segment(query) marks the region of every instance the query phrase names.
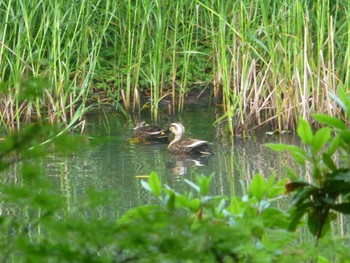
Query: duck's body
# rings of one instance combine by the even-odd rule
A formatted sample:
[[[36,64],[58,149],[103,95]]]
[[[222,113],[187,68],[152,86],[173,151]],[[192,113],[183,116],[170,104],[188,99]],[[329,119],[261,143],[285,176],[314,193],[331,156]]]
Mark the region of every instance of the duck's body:
[[[167,141],[169,136],[169,132],[164,130],[159,127],[150,125],[145,125],[147,124],[143,121],[138,123],[133,132],[133,138],[134,140],[147,141]]]
[[[174,133],[175,136],[173,140],[168,146],[168,150],[178,155],[191,154],[198,155],[210,155],[214,154],[214,153],[208,142],[203,140],[191,139],[185,139],[183,138],[185,131],[185,130],[184,126],[180,123],[172,123],[170,126],[169,131],[173,133]]]

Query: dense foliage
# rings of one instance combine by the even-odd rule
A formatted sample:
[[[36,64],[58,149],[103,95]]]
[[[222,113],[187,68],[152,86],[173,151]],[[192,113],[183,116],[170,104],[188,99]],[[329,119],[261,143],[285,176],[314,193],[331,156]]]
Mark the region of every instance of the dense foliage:
[[[0,83],[6,83],[5,89],[12,91],[0,99],[1,122],[10,126],[18,125],[20,118],[28,120],[34,116],[49,115],[51,121],[69,122],[76,112],[84,112],[88,102],[95,101],[100,108],[106,103],[116,105],[119,110],[139,110],[150,105],[153,118],[157,119],[161,101],[167,105],[166,109],[171,113],[181,110],[188,99],[187,95],[199,88],[215,98],[220,111],[217,122],[226,121],[229,132],[241,132],[255,126],[270,123],[273,129],[295,129],[299,116],[309,119],[309,112],[327,112],[331,114],[340,114],[328,95],[329,91],[336,93],[339,87],[349,88],[350,46],[349,2],[338,0],[315,1],[259,0],[230,1],[216,0],[190,1],[186,0],[174,1],[155,0],[139,1],[86,1],[8,0],[0,2]],[[27,103],[21,99],[22,79],[39,78],[48,79],[43,98]]]

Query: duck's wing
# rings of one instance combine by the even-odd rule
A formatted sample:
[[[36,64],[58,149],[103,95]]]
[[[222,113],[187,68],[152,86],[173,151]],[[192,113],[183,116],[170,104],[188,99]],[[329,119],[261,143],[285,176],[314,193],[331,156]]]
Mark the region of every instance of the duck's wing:
[[[194,148],[199,146],[208,144],[208,142],[203,140],[191,139],[188,139],[184,140],[184,141],[183,145],[188,148]]]
[[[187,139],[185,144],[184,145],[186,148],[188,152],[205,155],[210,155],[214,154],[214,153],[208,142],[203,140],[191,139]]]

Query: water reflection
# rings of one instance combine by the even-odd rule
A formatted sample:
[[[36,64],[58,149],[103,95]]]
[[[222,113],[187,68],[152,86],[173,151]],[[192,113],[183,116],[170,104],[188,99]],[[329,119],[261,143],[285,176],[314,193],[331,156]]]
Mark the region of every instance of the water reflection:
[[[294,165],[291,157],[285,153],[275,153],[263,146],[266,142],[274,142],[297,143],[296,137],[292,135],[286,135],[282,137],[272,136],[265,136],[245,138],[238,138],[233,141],[221,136],[216,138],[217,131],[212,124],[211,114],[204,114],[202,109],[185,113],[181,116],[177,116],[177,120],[183,122],[186,126],[186,133],[188,137],[204,139],[211,142],[215,155],[208,158],[203,156],[193,157],[182,157],[171,154],[167,149],[167,143],[141,142],[136,143],[132,141],[134,123],[128,121],[122,122],[119,118],[112,115],[108,120],[97,115],[91,117],[87,120],[88,134],[94,137],[108,138],[94,148],[82,150],[83,154],[67,159],[53,159],[49,161],[51,165],[49,173],[55,177],[63,192],[72,200],[80,193],[84,193],[90,185],[102,191],[113,191],[116,207],[112,208],[121,213],[133,207],[151,202],[152,198],[140,185],[140,180],[154,171],[158,173],[162,183],[166,184],[180,192],[193,190],[184,182],[185,178],[192,181],[196,181],[196,176],[200,174],[208,176],[213,174],[212,186],[210,194],[230,195],[235,194],[241,195],[252,178],[257,172],[267,177],[273,172],[280,178],[285,177],[282,168],[286,165]],[[167,127],[172,120],[164,120],[159,127]]]
[[[140,181],[146,177],[153,171],[157,172],[162,182],[180,193],[194,191],[183,179],[195,181],[197,175],[213,176],[211,188],[209,194],[230,196],[234,194],[243,195],[255,174],[259,173],[266,177],[275,174],[278,179],[286,178],[285,167],[290,165],[302,176],[307,176],[307,172],[296,166],[289,153],[281,152],[276,153],[263,145],[272,142],[299,145],[299,141],[297,137],[291,134],[268,136],[264,135],[246,138],[236,138],[232,141],[225,136],[219,135],[215,127],[211,125],[213,121],[211,114],[204,114],[202,109],[188,111],[174,120],[163,119],[159,125],[161,127],[165,127],[174,121],[182,121],[186,126],[187,137],[199,138],[209,141],[213,144],[214,155],[209,158],[184,158],[171,154],[167,149],[167,143],[132,142],[132,137],[134,124],[130,121],[121,121],[121,118],[112,115],[107,119],[96,116],[92,116],[87,120],[88,134],[93,137],[108,138],[92,149],[82,149],[82,155],[73,155],[69,158],[52,157],[48,173],[57,184],[58,188],[67,198],[67,207],[73,206],[79,201],[79,197],[86,192],[89,187],[93,187],[99,192],[111,191],[114,202],[112,206],[104,207],[101,213],[116,218],[122,215],[127,210],[139,205],[152,204],[156,201],[146,190],[141,187]],[[290,200],[286,197],[279,205],[288,206]],[[347,232],[349,224],[344,224],[342,231]],[[143,118],[149,122],[148,118]]]
[[[188,171],[191,166],[198,167],[208,166],[209,160],[211,156],[178,156],[174,155],[173,157],[173,161],[166,164],[166,168],[170,170],[174,175],[184,175],[189,172]]]

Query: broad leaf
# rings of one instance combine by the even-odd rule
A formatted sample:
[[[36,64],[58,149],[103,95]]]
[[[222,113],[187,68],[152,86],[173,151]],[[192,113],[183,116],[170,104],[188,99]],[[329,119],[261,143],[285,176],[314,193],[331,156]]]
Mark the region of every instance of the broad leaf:
[[[310,125],[306,120],[302,119],[300,119],[299,124],[297,129],[297,133],[302,141],[306,144],[309,145],[311,145],[313,141],[313,133]]]
[[[166,202],[167,209],[170,211],[174,211],[175,209],[175,199],[176,197],[174,192],[170,194],[167,199]]]
[[[163,211],[163,210],[160,206],[152,205],[147,205],[145,206],[140,206],[132,209],[128,211],[119,219],[118,220],[118,224],[129,223],[133,220],[138,220],[141,218],[146,218],[150,215],[154,213],[164,212]]]
[[[197,182],[199,186],[200,190],[200,192],[201,196],[205,196],[208,192],[209,191],[210,183],[212,179],[212,176],[208,177],[202,176],[198,176],[197,178]]]
[[[327,151],[328,155],[331,156],[339,149],[340,145],[340,138],[341,138],[340,134],[337,134],[335,138],[333,138],[332,142],[331,142],[329,147]]]
[[[294,209],[291,215],[291,219],[288,228],[289,231],[295,231],[304,215],[310,208],[311,206],[312,208],[312,203],[306,203],[301,206],[297,208]]]
[[[229,205],[227,208],[227,209],[231,214],[236,216],[241,215],[242,211],[242,208],[240,204],[240,200],[237,196],[233,196]]]
[[[292,207],[293,206],[299,206],[304,203],[308,200],[310,200],[312,195],[318,190],[316,187],[312,186],[308,186],[298,191],[293,197]]]
[[[153,194],[157,196],[160,196],[162,193],[162,186],[158,176],[156,172],[151,172],[150,176],[148,180],[149,187],[151,188]]]
[[[265,144],[265,146],[275,151],[289,151],[292,155],[296,162],[303,165],[308,158],[306,151],[305,151],[298,147],[293,145],[280,144],[268,143],[270,144]]]
[[[276,227],[286,229],[288,228],[289,220],[287,219],[287,215],[282,210],[272,207],[265,209],[261,212],[260,217],[262,218],[265,227]]]
[[[267,181],[266,186],[267,192],[271,187],[272,189],[273,183],[274,185],[275,179],[276,177],[274,173],[272,173],[269,177]]]
[[[327,180],[331,180],[344,181],[350,181],[350,169],[340,169],[334,173],[327,178]]]
[[[318,153],[324,146],[329,140],[331,137],[331,133],[330,128],[326,127],[319,129],[315,134],[314,138],[313,139],[312,145],[311,147],[314,154]]]
[[[317,258],[316,262],[319,263],[331,263],[331,261],[325,257],[320,255],[318,255]]]
[[[308,214],[308,227],[311,233],[315,236],[319,238],[319,237],[323,237],[330,229],[330,223],[332,219],[332,215],[328,214],[324,221],[324,219],[322,218],[320,218],[319,211],[320,210],[314,209]]]
[[[322,155],[322,159],[325,164],[329,169],[333,171],[333,172],[337,170],[336,164],[334,163],[332,159],[328,154],[324,153]]]
[[[267,197],[270,198],[274,198],[281,195],[285,193],[285,186],[287,179],[282,179],[272,186],[268,191]]]
[[[305,165],[306,159],[307,161],[307,156],[305,152],[305,155],[298,152],[292,152],[292,156],[295,161],[299,164],[301,165]]]
[[[319,217],[318,210],[314,209],[312,209],[310,213],[308,215],[308,227],[310,232],[315,236],[317,236],[319,232],[320,230],[321,232],[321,218]]]
[[[338,212],[345,214],[350,214],[350,203],[340,203],[342,204],[337,204],[333,205],[331,209],[332,209]]]
[[[258,174],[256,175],[255,175],[251,183],[249,190],[250,190],[249,192],[250,196],[256,197],[255,198],[259,201],[261,201],[266,191],[266,183],[262,175]]]
[[[183,208],[185,208],[192,209],[192,205],[191,200],[188,200],[190,199],[182,195],[177,195],[175,199],[176,207]]]
[[[344,129],[346,129],[346,126],[343,121],[342,122],[339,118],[331,116],[324,114],[312,114],[312,117],[318,122],[329,126],[332,127],[343,130]]]
[[[340,132],[340,136],[343,141],[347,144],[349,144],[350,142],[350,130],[343,130]]]

